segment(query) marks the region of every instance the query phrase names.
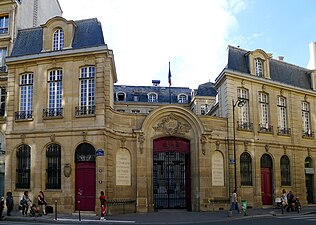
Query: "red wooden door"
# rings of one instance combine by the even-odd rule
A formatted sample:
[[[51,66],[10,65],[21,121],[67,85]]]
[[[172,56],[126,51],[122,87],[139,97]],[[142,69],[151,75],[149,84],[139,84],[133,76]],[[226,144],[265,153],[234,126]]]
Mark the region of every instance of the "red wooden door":
[[[272,169],[270,168],[261,168],[261,184],[262,200],[262,204],[265,205],[271,205],[272,203]]]
[[[95,191],[96,189],[96,181],[95,162],[80,162],[76,164],[76,182],[75,205],[76,203],[75,209],[79,211],[79,205],[78,201],[80,201],[80,210],[83,211],[95,211],[95,207],[96,195]]]

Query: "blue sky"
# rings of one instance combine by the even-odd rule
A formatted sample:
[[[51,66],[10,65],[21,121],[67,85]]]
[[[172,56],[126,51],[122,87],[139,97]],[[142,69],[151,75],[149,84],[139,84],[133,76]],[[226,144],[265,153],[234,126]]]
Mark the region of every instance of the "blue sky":
[[[273,55],[274,59],[278,56],[284,56],[284,61],[293,64],[306,68],[309,60],[309,43],[316,40],[315,34],[316,20],[316,1],[312,0],[207,0],[93,0],[86,1],[68,0],[59,0],[66,19],[75,20],[90,18],[98,18],[102,25],[106,44],[114,51],[116,67],[118,78],[118,84],[133,85],[151,85],[151,80],[161,80],[161,86],[168,86],[168,62],[171,61],[172,86],[178,86],[196,88],[201,84],[209,81],[213,82],[225,66],[227,61],[227,45],[239,46],[244,49],[249,50],[261,49]]]

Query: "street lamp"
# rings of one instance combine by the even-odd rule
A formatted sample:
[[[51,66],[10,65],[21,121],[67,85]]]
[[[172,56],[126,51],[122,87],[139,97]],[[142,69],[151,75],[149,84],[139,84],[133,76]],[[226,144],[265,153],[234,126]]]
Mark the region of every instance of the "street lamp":
[[[234,149],[233,147],[234,153],[234,179],[235,185],[234,183],[234,188],[237,192],[237,175],[236,158],[236,142],[235,125],[235,108],[236,106],[241,107],[245,105],[246,101],[238,97],[238,99],[235,103],[233,98],[233,101],[232,99],[233,113],[233,139]]]

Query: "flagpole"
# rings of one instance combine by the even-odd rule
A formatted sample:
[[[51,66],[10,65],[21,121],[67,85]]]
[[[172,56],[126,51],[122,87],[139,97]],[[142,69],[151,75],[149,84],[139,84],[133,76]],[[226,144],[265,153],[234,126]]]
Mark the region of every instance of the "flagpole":
[[[170,64],[170,60],[169,63],[169,71],[168,75],[169,89],[169,102],[171,105],[171,75]]]

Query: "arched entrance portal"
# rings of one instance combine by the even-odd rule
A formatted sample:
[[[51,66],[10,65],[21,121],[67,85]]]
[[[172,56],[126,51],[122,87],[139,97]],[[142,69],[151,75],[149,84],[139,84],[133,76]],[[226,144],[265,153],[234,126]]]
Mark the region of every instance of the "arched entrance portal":
[[[154,203],[155,209],[166,209],[185,208],[191,211],[191,198],[190,175],[190,142],[186,139],[175,137],[166,137],[154,140],[153,147],[153,181]]]
[[[265,205],[271,205],[272,203],[272,171],[273,167],[271,155],[265,154],[261,157],[261,186],[262,200],[262,204]]]
[[[95,156],[95,150],[93,146],[87,143],[83,143],[78,146],[75,153],[76,172],[75,189],[75,209],[79,211],[79,204],[81,211],[95,211],[96,187],[96,174],[95,169],[96,171]]]

